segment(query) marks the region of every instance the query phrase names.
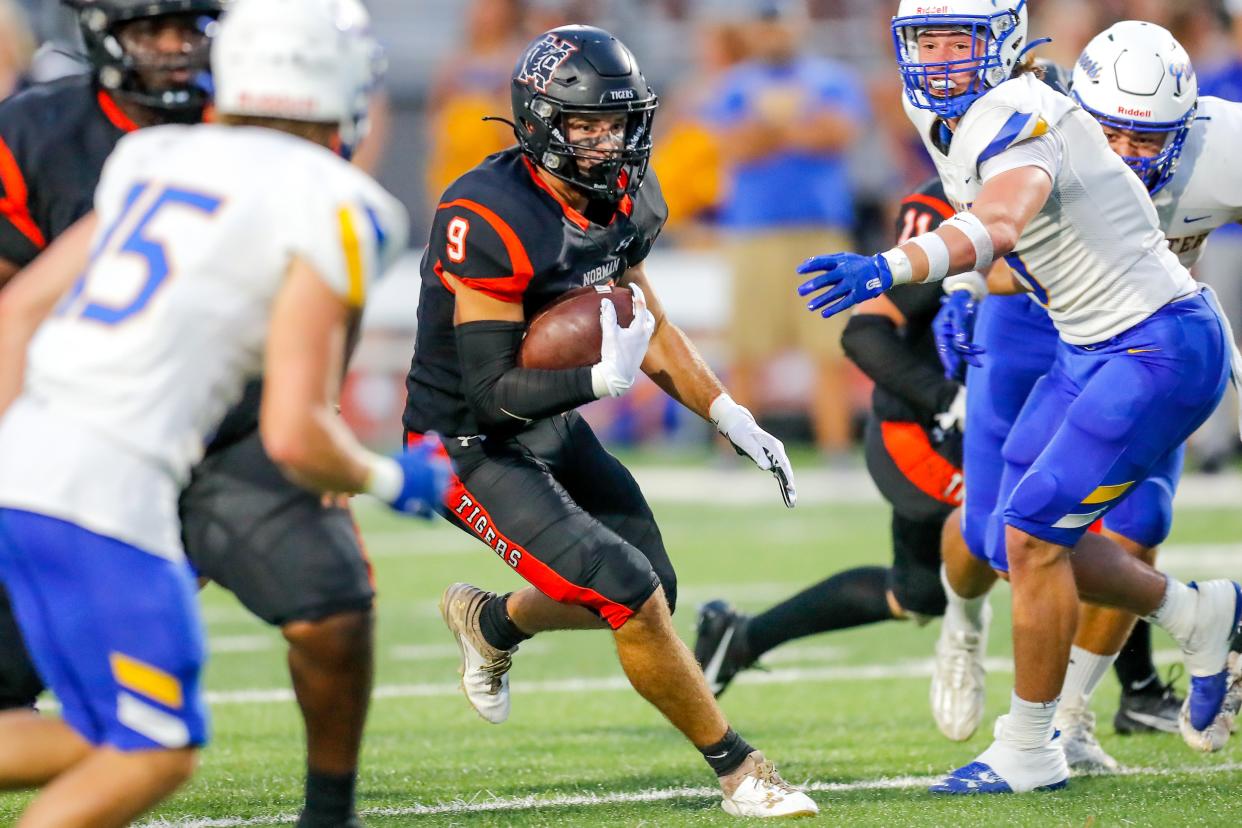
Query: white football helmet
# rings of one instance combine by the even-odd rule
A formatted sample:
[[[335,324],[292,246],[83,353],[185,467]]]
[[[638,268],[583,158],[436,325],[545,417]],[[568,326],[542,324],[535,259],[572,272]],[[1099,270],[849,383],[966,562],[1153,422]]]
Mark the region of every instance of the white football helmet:
[[[1021,58],[1029,48],[1027,41],[1028,17],[1025,0],[901,0],[898,11],[891,24],[899,67],[909,100],[918,108],[932,111],[943,117],[961,117],[974,101],[1011,77]],[[956,61],[925,63],[919,61],[918,34],[929,29],[961,31],[974,35],[976,44],[970,58]],[[948,88],[950,75],[977,70],[977,78],[967,90],[956,95],[940,97],[930,94],[929,89],[942,85]]]
[[[215,87],[215,109],[221,113],[339,124],[343,155],[348,154],[365,133],[370,95],[384,72],[383,52],[369,33],[370,16],[359,0],[237,0],[221,22],[212,49],[212,68]]]
[[[1139,21],[1123,21],[1097,35],[1082,52],[1073,71],[1071,87],[1072,95],[1078,103],[1104,125],[1123,130],[1167,134],[1163,150],[1153,158],[1125,157],[1126,162],[1133,168],[1154,195],[1172,178],[1197,108],[1198,94],[1197,80],[1189,55],[1169,31],[1155,24]]]

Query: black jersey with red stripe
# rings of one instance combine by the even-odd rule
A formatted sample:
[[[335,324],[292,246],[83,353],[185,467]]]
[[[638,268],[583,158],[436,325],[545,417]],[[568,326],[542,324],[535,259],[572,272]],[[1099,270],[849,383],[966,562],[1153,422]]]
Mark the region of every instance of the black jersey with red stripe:
[[[947,396],[951,401],[954,391],[949,380],[944,380],[931,325],[940,308],[943,295],[942,284],[903,284],[886,294],[904,315],[906,324],[900,333],[911,355],[941,378]],[[948,203],[940,179],[933,177],[901,201],[896,230],[898,245],[913,237],[934,230],[956,212]],[[892,388],[877,382],[873,395],[873,410],[880,420],[929,423],[933,414],[914,404],[901,388]]]
[[[137,127],[105,92],[98,89],[90,75],[78,75],[30,87],[0,104],[0,257],[22,267],[29,263],[47,244],[92,209],[94,193],[105,162],[120,138]]]
[[[453,183],[440,200],[422,263],[416,348],[407,382],[408,399],[403,419],[406,430],[417,433],[434,431],[447,436],[469,436],[481,431],[464,397],[453,320],[455,299],[444,277],[449,274],[471,289],[505,302],[522,304],[527,320],[564,292],[581,286],[612,283],[647,257],[667,218],[667,208],[654,173],[648,173],[637,193],[615,205],[594,203],[582,214],[565,203],[537,174],[535,168],[516,146],[491,156]]]

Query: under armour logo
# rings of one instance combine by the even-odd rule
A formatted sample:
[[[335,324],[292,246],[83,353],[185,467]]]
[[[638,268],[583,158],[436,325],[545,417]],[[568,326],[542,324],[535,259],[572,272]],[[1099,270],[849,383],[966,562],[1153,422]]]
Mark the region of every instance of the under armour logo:
[[[555,73],[570,56],[578,50],[578,46],[549,33],[531,46],[520,62],[516,82],[527,84],[540,92],[545,92]]]
[[[869,290],[876,290],[882,288],[882,281],[878,278],[873,278],[866,283],[865,287]]]

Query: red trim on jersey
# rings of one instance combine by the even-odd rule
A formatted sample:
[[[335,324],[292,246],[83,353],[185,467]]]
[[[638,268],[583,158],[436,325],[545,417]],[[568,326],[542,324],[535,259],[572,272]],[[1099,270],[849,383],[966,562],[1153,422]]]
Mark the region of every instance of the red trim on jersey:
[[[471,532],[496,552],[502,560],[542,593],[559,602],[587,607],[597,612],[613,630],[618,629],[635,613],[630,608],[612,601],[590,588],[574,585],[537,558],[526,548],[515,543],[497,527],[489,512],[454,473],[445,494],[444,505],[448,517]],[[406,432],[405,445],[408,451],[427,440],[434,441],[436,455],[448,459],[449,455],[438,437]],[[472,518],[474,522],[470,524],[458,509]],[[493,535],[489,541],[489,530]]]
[[[1088,532],[1096,534],[1102,534],[1104,527],[1104,523],[1103,518],[1098,519],[1088,528]]]
[[[899,470],[915,487],[928,496],[940,502],[954,506],[962,505],[964,492],[961,471],[934,450],[923,428],[916,423],[902,422],[881,422],[881,431],[883,444]]]
[[[486,221],[503,241],[513,271],[511,276],[493,279],[481,279],[465,278],[452,274],[463,285],[500,301],[517,304],[521,302],[523,293],[534,275],[533,266],[525,248],[517,234],[503,219],[490,209],[479,203],[468,199],[458,199],[439,204],[437,209],[460,207],[475,213]]]
[[[117,128],[127,133],[137,131],[139,127],[121,108],[113,98],[105,90],[99,90],[97,94],[97,101],[102,111],[109,121]]]
[[[569,204],[551,187],[538,175],[538,171],[529,159],[523,155],[522,160],[526,167],[532,180],[537,187],[552,197],[561,207],[567,217],[582,230],[587,230],[590,224],[589,220],[580,212]]]
[[[0,199],[0,215],[5,218],[34,245],[41,250],[46,247],[47,243],[45,236],[29,212],[27,186],[22,172],[6,142],[0,137],[0,181],[4,189],[4,197]]]
[[[914,203],[922,204],[931,208],[935,211],[944,219],[949,219],[958,212],[949,204],[935,197],[919,193],[915,193],[908,196],[902,201],[902,205]]]

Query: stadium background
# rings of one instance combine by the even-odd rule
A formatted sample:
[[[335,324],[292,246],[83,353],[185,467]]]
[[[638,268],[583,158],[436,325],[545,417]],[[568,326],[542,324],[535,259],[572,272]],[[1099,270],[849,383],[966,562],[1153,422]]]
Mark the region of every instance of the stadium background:
[[[482,115],[508,115],[508,75],[521,45],[535,33],[570,21],[605,26],[630,45],[663,103],[656,121],[655,167],[670,202],[673,217],[648,266],[673,319],[690,331],[727,383],[731,380],[729,280],[736,278],[726,252],[733,230],[719,222],[733,183],[733,167],[712,114],[735,66],[763,49],[762,39],[773,36],[757,19],[776,10],[797,31],[800,51],[834,60],[840,84],[858,89],[863,103],[856,132],[847,153],[849,230],[857,250],[881,249],[888,244],[896,201],[929,174],[930,167],[901,110],[888,23],[892,4],[864,0],[368,0],[377,33],[387,49],[390,66],[374,136],[362,159],[411,210],[413,250],[372,299],[365,336],[342,400],[349,419],[370,444],[387,449],[395,445],[417,306],[419,253],[438,194],[448,182],[486,155],[511,143],[506,125],[481,122]],[[1036,54],[1068,67],[1091,36],[1120,18],[1146,19],[1169,27],[1194,57],[1202,93],[1242,100],[1242,0],[1033,0],[1032,33],[1054,39]],[[73,20],[57,0],[0,0],[0,73],[42,79],[85,68],[70,57],[77,49]],[[624,400],[600,402],[587,414],[611,443],[702,451],[711,438],[711,431],[646,384]],[[813,442],[807,402],[821,377],[806,355],[793,348],[766,362],[747,400],[770,428],[791,442]],[[1197,276],[1215,285],[1238,331],[1242,325],[1242,228],[1227,228],[1214,235]],[[1238,453],[1231,399],[1192,444],[1191,463],[1213,471]],[[845,365],[841,392],[856,428],[869,402],[869,386],[860,373]],[[817,459],[832,467],[856,465],[848,452],[825,450],[821,439]],[[746,277],[785,281],[793,304],[794,274],[774,267]],[[798,251],[799,256],[830,251],[826,248]]]

